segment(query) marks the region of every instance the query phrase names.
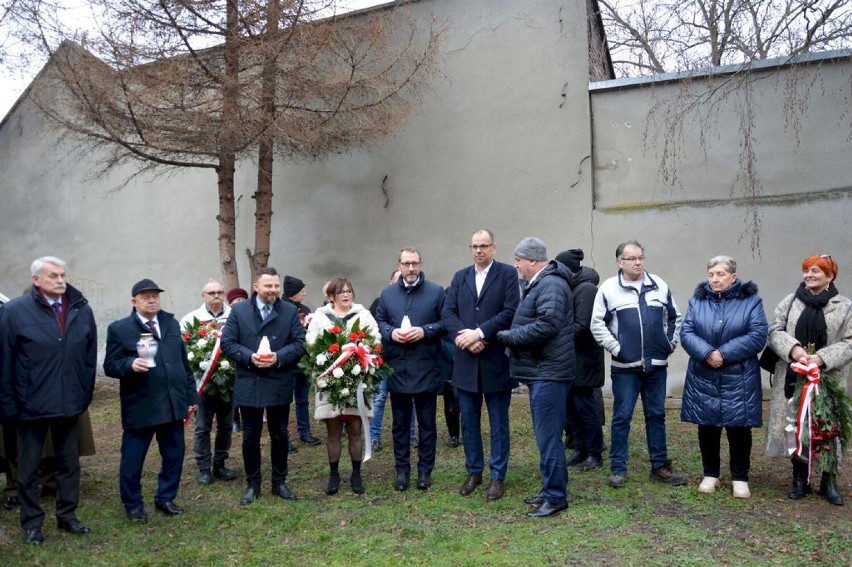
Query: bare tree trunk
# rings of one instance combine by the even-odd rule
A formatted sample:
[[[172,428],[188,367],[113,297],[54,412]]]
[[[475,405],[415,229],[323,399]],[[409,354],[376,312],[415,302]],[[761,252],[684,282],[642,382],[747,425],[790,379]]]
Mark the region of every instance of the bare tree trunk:
[[[224,127],[220,130],[219,145],[218,190],[219,194],[219,249],[223,278],[226,289],[240,286],[236,258],[236,230],[234,196],[235,152],[233,131],[237,114],[239,89],[238,0],[227,0],[227,31],[225,41],[225,78],[223,87],[222,112]]]
[[[253,282],[258,270],[267,266],[270,254],[272,203],[272,177],[274,157],[274,133],[271,129],[275,119],[275,105],[276,53],[271,50],[266,50],[262,74],[262,107],[261,112],[267,127],[261,135],[259,142],[258,171],[256,191],[253,197],[255,201],[255,245],[253,254],[247,250],[252,273]],[[270,0],[267,4],[267,35],[271,38],[277,33],[279,20],[281,15],[280,7],[276,1]]]

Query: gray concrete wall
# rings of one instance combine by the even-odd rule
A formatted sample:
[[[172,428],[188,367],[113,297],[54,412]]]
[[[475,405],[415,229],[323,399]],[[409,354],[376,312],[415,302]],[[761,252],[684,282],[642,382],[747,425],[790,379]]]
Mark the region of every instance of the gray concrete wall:
[[[831,254],[841,266],[837,284],[841,294],[852,295],[852,233],[850,227],[852,180],[849,103],[852,63],[848,57],[794,68],[771,69],[757,74],[750,91],[740,88],[714,106],[704,104],[685,114],[684,127],[677,135],[681,156],[677,162],[679,181],[673,185],[665,183],[659,169],[663,147],[651,112],[655,105],[676,106],[688,90],[695,95],[737,80],[728,76],[668,82],[609,82],[592,85],[591,99],[593,119],[595,209],[592,215],[594,225],[595,259],[608,276],[615,271],[614,251],[617,242],[635,237],[647,247],[647,270],[661,275],[670,284],[682,312],[697,283],[705,277],[706,260],[722,253],[737,258],[740,278],[757,282],[769,316],[783,297],[793,292],[801,280],[801,260],[811,254]],[[754,114],[749,122],[754,143],[754,164],[762,192],[755,200],[759,217],[760,248],[753,252],[748,207],[740,181],[741,119],[747,115],[749,96]],[[681,351],[672,361],[670,388],[682,384],[686,358]],[[785,101],[794,110],[785,114]]]

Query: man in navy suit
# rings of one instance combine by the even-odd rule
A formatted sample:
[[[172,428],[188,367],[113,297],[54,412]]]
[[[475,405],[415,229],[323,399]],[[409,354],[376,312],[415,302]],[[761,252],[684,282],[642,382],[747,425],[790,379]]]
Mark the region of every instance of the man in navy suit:
[[[509,429],[509,407],[514,384],[509,372],[509,360],[502,345],[498,344],[496,338],[498,332],[510,328],[520,297],[517,273],[513,267],[493,260],[497,249],[491,230],[481,229],[472,234],[470,248],[475,264],[457,272],[454,276],[445,301],[442,317],[449,336],[454,338],[456,349],[453,371],[453,384],[458,391],[467,478],[459,491],[462,496],[468,496],[481,484],[484,467],[483,447],[480,423],[483,398],[487,408],[491,433],[491,450],[489,462],[491,480],[486,494],[487,500],[494,501],[502,498],[510,450]]]
[[[260,442],[265,411],[269,433],[272,470],[272,495],[292,501],[296,496],[285,483],[288,471],[288,426],[290,406],[293,396],[296,365],[304,353],[305,331],[298,316],[298,309],[292,303],[281,301],[281,277],[274,268],[262,268],[257,273],[251,298],[238,304],[233,308],[223,331],[221,341],[223,352],[237,364],[234,395],[235,406],[239,407],[243,422],[243,457],[248,489],[239,503],[247,506],[260,496],[260,487],[262,479]],[[271,352],[267,354],[258,352],[263,337],[267,338]]]

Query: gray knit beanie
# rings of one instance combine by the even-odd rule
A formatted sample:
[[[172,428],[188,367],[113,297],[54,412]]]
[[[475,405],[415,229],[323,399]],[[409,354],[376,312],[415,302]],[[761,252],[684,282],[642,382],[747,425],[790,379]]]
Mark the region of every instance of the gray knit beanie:
[[[514,256],[533,261],[546,261],[548,260],[545,242],[540,239],[535,237],[526,237],[518,244],[514,250]]]

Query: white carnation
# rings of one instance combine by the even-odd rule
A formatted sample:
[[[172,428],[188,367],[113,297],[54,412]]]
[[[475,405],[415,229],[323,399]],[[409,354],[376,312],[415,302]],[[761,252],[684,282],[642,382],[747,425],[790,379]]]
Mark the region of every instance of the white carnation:
[[[343,377],[344,373],[343,369],[339,367],[334,369],[332,373],[335,378],[339,378]]]
[[[323,354],[319,354],[316,358],[316,363],[319,365],[325,365],[327,361],[327,357]]]
[[[220,363],[220,367],[225,370],[229,369],[231,366],[229,361],[227,360],[221,360]]]
[[[357,364],[353,366],[352,371],[352,375],[354,376],[358,376],[362,371],[361,365]]]
[[[206,371],[210,366],[210,361],[208,360],[203,360],[199,365],[200,369]]]
[[[187,354],[187,359],[191,361],[192,360],[194,360],[195,356],[193,352],[191,351],[190,350]]]
[[[318,388],[323,389],[325,389],[326,388],[328,384],[326,380],[324,379],[319,379],[317,382],[317,384]]]
[[[350,392],[348,388],[344,388],[340,391],[340,395],[343,397],[349,396]]]
[[[207,340],[202,338],[197,341],[196,344],[197,347],[202,349],[206,347],[208,343]]]

